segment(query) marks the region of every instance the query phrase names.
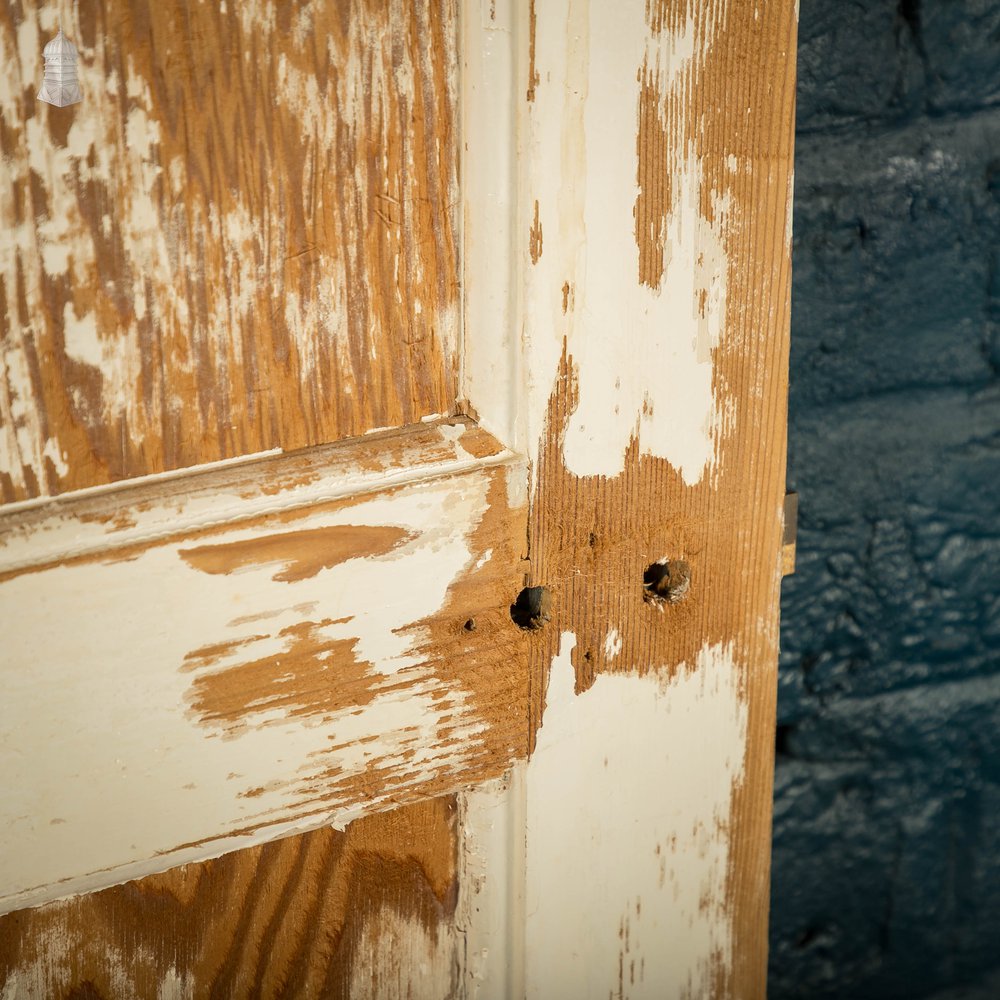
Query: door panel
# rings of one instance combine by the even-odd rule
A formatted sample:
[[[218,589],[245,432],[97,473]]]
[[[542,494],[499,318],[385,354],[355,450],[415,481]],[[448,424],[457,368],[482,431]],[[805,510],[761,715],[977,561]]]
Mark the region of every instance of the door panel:
[[[387,4],[377,0],[205,3],[116,0],[70,5],[23,0],[0,11],[0,310],[6,317],[0,341],[0,502],[31,498],[273,449],[291,450],[453,412],[458,390],[456,11],[453,0]],[[83,102],[62,109],[37,101],[43,45],[54,34],[58,17],[78,49]]]
[[[11,850],[0,864],[0,911],[93,888],[197,858],[444,792],[497,775],[527,748],[526,640],[509,613],[522,584],[526,518],[525,463],[468,421],[455,420],[283,457],[46,504],[6,518],[0,550],[0,608],[4,621],[4,698],[0,713],[0,744],[7,748],[0,826]]]
[[[0,982],[5,1000],[75,997],[90,1000],[180,1000],[197,996],[236,1000],[277,997],[388,1000],[410,995],[439,1000],[455,995],[458,973],[456,946],[456,803],[447,797],[357,820],[341,832],[328,828],[131,882],[103,891],[0,917]]]

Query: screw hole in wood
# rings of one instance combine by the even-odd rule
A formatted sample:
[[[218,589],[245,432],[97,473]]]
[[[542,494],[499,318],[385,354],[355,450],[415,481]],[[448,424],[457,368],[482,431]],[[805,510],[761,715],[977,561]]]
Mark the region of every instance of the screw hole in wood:
[[[690,565],[684,560],[663,558],[649,565],[645,571],[643,579],[644,598],[647,602],[657,605],[674,604],[684,599],[690,589],[691,570]]]
[[[519,594],[514,604],[510,605],[510,614],[513,621],[520,629],[531,631],[541,628],[550,619],[551,596],[548,589],[540,586],[534,587],[525,587]]]

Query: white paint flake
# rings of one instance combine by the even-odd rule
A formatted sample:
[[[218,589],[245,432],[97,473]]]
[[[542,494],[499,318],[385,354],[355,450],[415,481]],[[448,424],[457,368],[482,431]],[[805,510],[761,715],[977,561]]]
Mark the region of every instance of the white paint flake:
[[[93,313],[88,313],[82,317],[77,317],[72,303],[67,302],[64,307],[63,323],[64,329],[64,348],[67,356],[78,362],[98,368],[101,368],[104,359],[97,328],[96,318]]]
[[[617,628],[611,628],[606,637],[604,647],[604,653],[606,658],[609,662],[615,658],[620,653],[622,646],[622,642]]]

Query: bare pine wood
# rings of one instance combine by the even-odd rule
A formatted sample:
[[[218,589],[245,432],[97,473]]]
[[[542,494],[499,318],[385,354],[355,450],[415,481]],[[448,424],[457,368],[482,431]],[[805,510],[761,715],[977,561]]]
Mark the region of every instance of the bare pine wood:
[[[190,998],[309,998],[371,1000],[415,996],[435,1000],[451,996],[457,981],[456,933],[453,923],[456,899],[456,812],[454,800],[446,797],[357,820],[342,833],[328,828],[79,897],[0,917],[0,993],[8,1000],[39,1000],[60,997],[93,1000],[186,1000]]]
[[[48,4],[23,0],[0,11],[0,450],[0,502],[37,497],[274,448],[296,449],[453,411],[457,393],[456,120],[455,0],[300,0],[276,4],[255,0],[224,4],[127,0]],[[42,75],[42,49],[59,22],[78,48],[83,103],[59,109],[35,99]]]

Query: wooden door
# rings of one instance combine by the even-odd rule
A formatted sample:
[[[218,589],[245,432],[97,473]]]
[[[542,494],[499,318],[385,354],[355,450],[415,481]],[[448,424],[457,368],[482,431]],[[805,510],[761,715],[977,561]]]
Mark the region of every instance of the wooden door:
[[[8,996],[763,996],[777,615],[782,522],[795,22],[791,3],[493,2],[158,4],[105,0],[61,15],[81,51],[82,105],[56,110],[33,101],[42,43],[55,29],[58,8],[10,6],[2,26],[3,255],[2,542],[4,800],[0,980]],[[523,586],[537,603],[511,613]]]

